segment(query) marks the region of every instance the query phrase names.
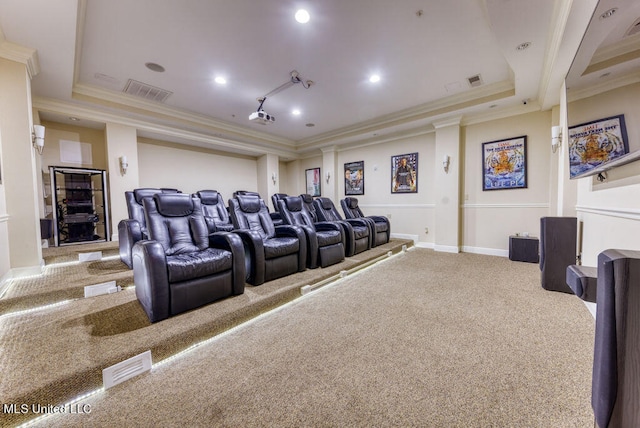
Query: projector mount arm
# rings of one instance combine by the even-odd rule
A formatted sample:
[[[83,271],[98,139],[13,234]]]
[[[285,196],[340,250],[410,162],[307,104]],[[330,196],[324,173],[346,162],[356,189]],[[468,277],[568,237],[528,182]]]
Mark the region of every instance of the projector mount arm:
[[[280,92],[289,87],[299,83],[306,89],[308,89],[315,83],[310,80],[303,80],[295,69],[294,70],[290,72],[290,79],[286,82],[279,86],[262,97],[257,98],[257,101],[260,103],[256,111],[262,111],[263,105],[267,98],[272,96]]]

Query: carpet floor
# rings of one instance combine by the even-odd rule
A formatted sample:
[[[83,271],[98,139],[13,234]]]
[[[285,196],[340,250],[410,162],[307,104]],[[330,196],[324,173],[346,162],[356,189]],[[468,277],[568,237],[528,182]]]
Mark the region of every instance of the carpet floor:
[[[543,290],[539,283],[539,270],[536,264],[509,261],[505,258],[471,254],[449,254],[413,248],[302,297],[223,334],[164,364],[158,364],[148,373],[77,402],[79,414],[54,415],[39,421],[36,426],[70,426],[321,427],[364,426],[475,427],[593,427],[590,397],[594,320],[580,299],[572,295]],[[78,323],[95,333],[96,326],[81,315],[72,315],[62,328],[74,329]],[[118,315],[135,310],[131,306]],[[94,354],[101,350],[86,346]]]

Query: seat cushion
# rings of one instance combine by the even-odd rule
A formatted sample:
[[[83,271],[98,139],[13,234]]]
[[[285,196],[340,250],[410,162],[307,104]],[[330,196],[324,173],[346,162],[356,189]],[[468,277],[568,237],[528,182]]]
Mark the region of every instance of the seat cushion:
[[[332,230],[327,231],[319,231],[316,233],[319,247],[323,247],[339,243],[342,241],[342,234],[338,231]]]
[[[355,238],[356,239],[361,239],[369,236],[369,228],[365,226],[360,226],[354,225],[353,227]]]
[[[229,251],[213,248],[208,248],[200,251],[189,253],[167,256],[167,266],[169,281],[171,283],[183,281],[210,275],[231,269],[232,265],[232,255]]]
[[[272,238],[263,240],[264,245],[265,259],[271,259],[276,258],[298,252],[299,250],[299,242],[297,238],[289,237],[280,237],[276,238]]]
[[[388,224],[385,222],[375,222],[375,227],[376,233],[386,232],[388,229]]]

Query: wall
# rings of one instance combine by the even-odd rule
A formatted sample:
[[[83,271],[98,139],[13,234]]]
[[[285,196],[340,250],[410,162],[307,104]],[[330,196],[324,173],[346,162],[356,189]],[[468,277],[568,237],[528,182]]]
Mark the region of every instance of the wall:
[[[254,158],[229,155],[202,148],[182,146],[148,140],[138,143],[139,175],[140,187],[166,187],[177,188],[185,193],[192,193],[197,191],[209,189],[219,191],[226,201],[231,198],[234,191],[239,190],[257,191],[257,163]]]
[[[499,255],[508,255],[508,237],[517,232],[528,232],[533,236],[539,236],[540,217],[549,215],[549,194],[550,160],[553,155],[550,146],[551,112],[545,111],[520,115],[466,126],[463,130],[464,159],[462,193],[463,205],[462,223],[463,233],[463,251],[472,252],[480,252]],[[483,191],[482,174],[483,163],[482,156],[482,143],[522,136],[527,136],[527,188]]]
[[[586,265],[595,266],[597,262],[597,255],[605,249],[612,248],[640,250],[638,239],[640,235],[640,160],[632,163],[607,171],[607,179],[601,183],[594,177],[586,177],[577,180],[577,200],[576,211],[583,230],[582,241],[582,262]],[[635,84],[573,102],[568,105],[569,119],[569,126],[619,114],[624,114],[629,140],[630,153],[640,149],[640,107],[637,101],[640,90],[640,84]]]

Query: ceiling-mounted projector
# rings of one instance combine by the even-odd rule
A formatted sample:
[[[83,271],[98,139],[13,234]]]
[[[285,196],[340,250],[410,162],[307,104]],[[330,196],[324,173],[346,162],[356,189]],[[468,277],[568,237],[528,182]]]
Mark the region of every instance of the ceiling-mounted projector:
[[[275,121],[275,117],[266,113],[265,111],[261,110],[253,112],[249,115],[249,120],[254,121],[256,121],[263,124],[267,124]]]

